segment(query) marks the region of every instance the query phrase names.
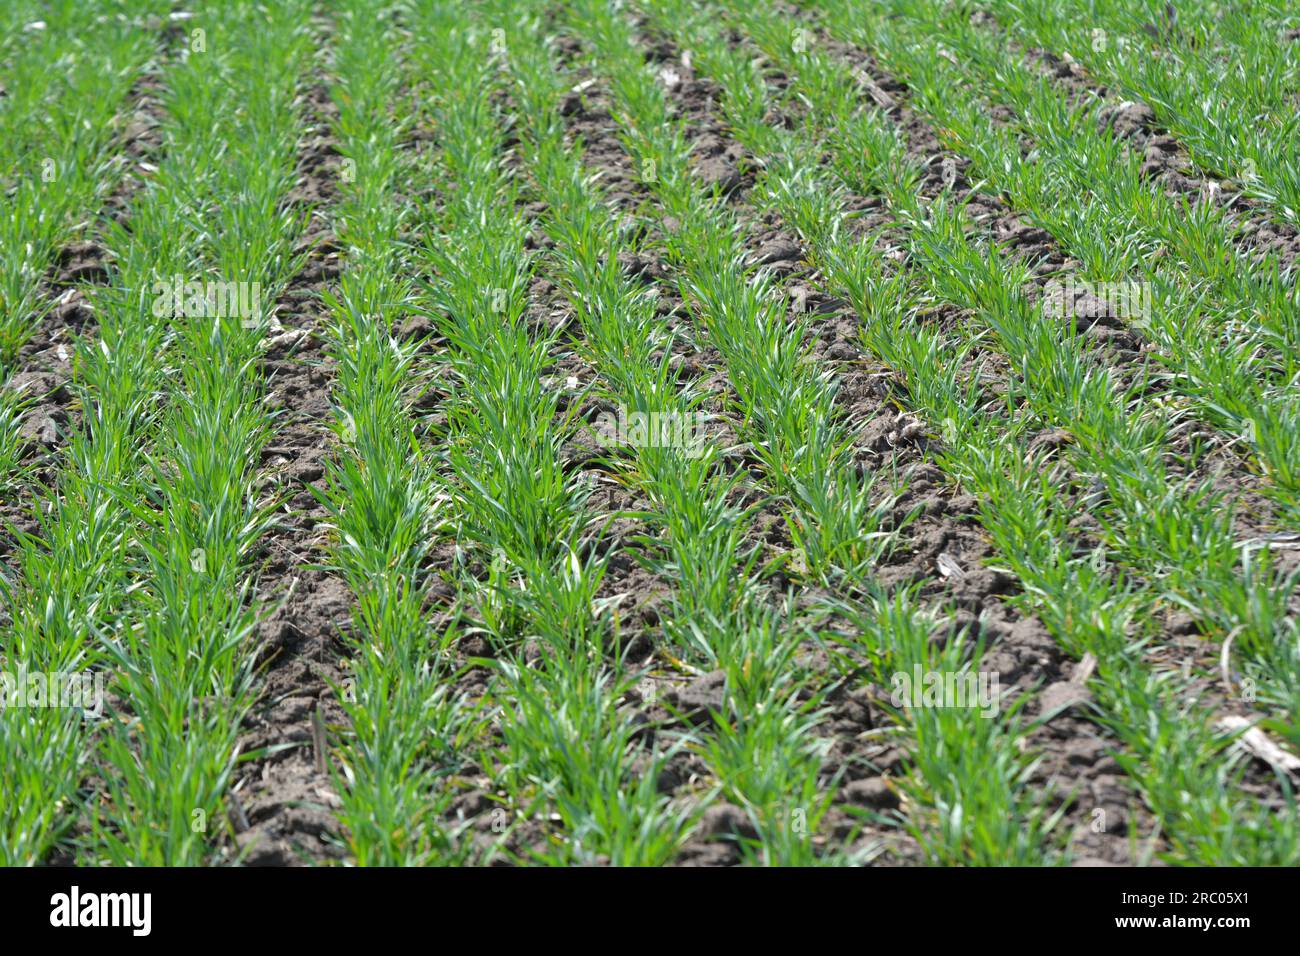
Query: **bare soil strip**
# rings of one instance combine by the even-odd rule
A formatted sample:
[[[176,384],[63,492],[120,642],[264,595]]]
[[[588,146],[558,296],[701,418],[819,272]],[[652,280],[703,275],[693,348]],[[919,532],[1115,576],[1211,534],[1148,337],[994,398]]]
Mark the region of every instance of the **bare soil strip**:
[[[257,636],[264,680],[261,703],[249,717],[240,743],[242,752],[268,751],[240,768],[232,793],[237,841],[249,865],[289,865],[339,859],[342,853],[334,831],[332,782],[317,760],[315,724],[338,725],[344,718],[335,691],[347,679],[340,630],[348,623],[354,599],[344,581],[320,567],[324,512],[311,489],[323,489],[324,461],[335,442],[330,426],[330,363],[325,354],[321,293],[339,272],[339,256],[329,226],[328,204],[335,197],[340,173],[328,120],[335,107],[325,87],[314,87],[307,98],[312,131],[300,146],[301,180],[291,199],[315,210],[303,241],[310,249],[308,261],[276,303],[281,330],[274,330],[262,363],[272,406],[280,415],[263,464],[275,473],[278,493],[284,496],[278,532],[267,539],[259,589],[264,598]]]

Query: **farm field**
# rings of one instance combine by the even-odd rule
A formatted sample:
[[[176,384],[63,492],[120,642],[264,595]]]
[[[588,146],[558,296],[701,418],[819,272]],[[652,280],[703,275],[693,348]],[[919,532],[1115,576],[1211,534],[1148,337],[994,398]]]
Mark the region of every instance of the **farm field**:
[[[1127,0],[780,0],[8,0],[0,10],[0,855],[4,865],[1265,866],[1300,863],[1300,294],[1300,9],[1289,3]]]

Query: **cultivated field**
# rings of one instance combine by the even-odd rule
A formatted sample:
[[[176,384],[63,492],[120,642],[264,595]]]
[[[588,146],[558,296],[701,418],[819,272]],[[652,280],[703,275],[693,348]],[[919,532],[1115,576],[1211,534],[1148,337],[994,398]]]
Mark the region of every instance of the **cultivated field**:
[[[0,863],[37,864],[1284,864],[1300,861],[1300,297],[1300,10],[1289,0],[799,0],[5,0],[0,23]]]

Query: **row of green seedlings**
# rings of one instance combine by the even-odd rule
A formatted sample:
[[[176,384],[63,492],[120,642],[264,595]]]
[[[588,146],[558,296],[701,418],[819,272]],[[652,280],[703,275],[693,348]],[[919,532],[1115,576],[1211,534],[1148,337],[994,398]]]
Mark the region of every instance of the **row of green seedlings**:
[[[1296,29],[1295,10],[1264,3],[1249,11],[1215,16],[1217,37],[1208,36],[1184,10],[1171,21],[1166,13],[1153,13],[1154,4],[1119,2],[1100,4],[1070,0],[1041,4],[1021,4],[1003,0],[989,0],[979,5],[1024,42],[1073,58],[1100,82],[1116,88],[1122,95],[1149,104],[1159,124],[1187,147],[1190,157],[1207,174],[1235,181],[1240,190],[1266,204],[1276,218],[1293,226],[1300,225],[1300,124],[1293,101],[1300,76],[1300,54],[1284,31]]]
[[[601,55],[612,57],[608,69],[617,76],[624,144],[663,213],[678,223],[664,237],[663,251],[669,263],[682,274],[681,291],[696,313],[696,339],[720,351],[732,386],[741,437],[748,441],[775,493],[789,503],[785,510],[791,536],[811,580],[822,582],[863,577],[885,551],[890,537],[881,529],[891,502],[855,462],[852,436],[836,405],[837,382],[833,372],[809,361],[812,317],[797,311],[768,274],[747,264],[746,231],[724,197],[692,176],[683,119],[672,115],[654,71],[645,64],[622,16],[605,11],[591,28]]]
[[[763,596],[755,547],[743,541],[752,509],[729,504],[740,477],[727,471],[712,441],[640,441],[629,436],[612,436],[607,465],[620,482],[646,495],[651,505],[641,517],[652,533],[637,537],[635,557],[672,586],[660,622],[672,651],[663,656],[688,671],[723,670],[728,690],[727,712],[713,715],[714,731],[680,735],[672,746],[687,746],[704,758],[718,778],[722,795],[747,813],[754,834],[738,848],[750,862],[799,863],[814,861],[811,839],[829,805],[819,783],[824,746],[811,735],[820,715],[817,700],[802,708],[790,706],[799,679],[790,609],[773,609]],[[601,192],[593,171],[583,164],[581,142],[568,145],[559,107],[573,80],[558,70],[554,48],[543,37],[539,4],[523,30],[509,33],[509,55],[524,124],[524,160],[547,209],[542,225],[553,243],[549,273],[568,300],[580,334],[574,344],[600,376],[597,396],[631,415],[666,416],[677,422],[699,414],[707,397],[681,378],[672,357],[677,335],[656,308],[656,294],[623,275],[619,254],[634,249],[634,230]],[[691,808],[655,817],[656,829],[643,828],[644,862],[667,862],[696,816],[719,794],[716,788],[697,788]],[[622,788],[610,774],[603,782],[620,802],[667,802],[655,793],[663,757],[652,754],[635,786]],[[646,674],[637,691],[641,700],[655,703],[657,680]]]
[[[335,366],[334,404],[341,449],[328,466],[323,502],[337,534],[329,560],[357,596],[348,633],[350,675],[338,690],[350,725],[339,732],[338,816],[352,861],[361,865],[420,865],[454,862],[465,858],[454,833],[442,821],[454,793],[444,784],[474,728],[474,717],[463,698],[453,693],[449,646],[457,636],[454,627],[437,634],[423,607],[430,579],[425,560],[442,530],[430,457],[421,446],[413,405],[426,381],[415,344],[398,340],[394,328],[416,304],[405,237],[411,227],[412,207],[399,201],[398,186],[418,179],[404,144],[418,118],[403,100],[401,85],[409,68],[397,11],[377,0],[349,0],[335,9],[331,96],[340,110],[332,125],[340,154],[340,197],[333,211],[333,228],[347,260],[337,285],[323,296],[328,311],[327,352]]]
[[[220,195],[232,182],[223,171],[221,135],[235,143],[250,130],[237,127],[238,101],[208,61],[195,57],[174,64],[165,75],[163,135],[165,159],[128,210],[129,227],[104,222],[99,232],[114,267],[108,286],[88,291],[99,322],[98,340],[77,342],[73,386],[82,410],[81,426],[69,436],[67,457],[36,533],[20,538],[18,578],[5,591],[13,625],[5,635],[6,670],[36,680],[89,683],[96,692],[92,698],[65,695],[61,707],[52,695],[0,713],[7,778],[16,781],[3,823],[8,860],[40,862],[86,810],[79,790],[86,772],[94,725],[83,723],[83,711],[103,716],[105,677],[123,656],[110,635],[129,635],[143,626],[142,583],[155,576],[160,555],[167,549],[179,550],[192,571],[208,564],[206,550],[172,532],[157,510],[160,470],[175,482],[185,431],[180,404],[163,398],[173,375],[173,350],[194,326],[211,324],[211,317],[180,317],[187,309],[173,297],[177,275],[184,286],[206,275],[220,244],[229,266],[245,254],[242,236],[225,237],[210,228]],[[148,679],[149,661],[135,660],[130,685]],[[174,768],[165,765],[151,785],[165,790]],[[223,448],[227,435],[208,429],[204,441]],[[114,734],[132,732],[118,728],[95,734],[97,747]],[[134,848],[117,843],[121,860],[137,860]],[[158,746],[183,734],[162,730]],[[160,680],[166,672],[162,660],[152,674]],[[122,729],[137,726],[129,717],[121,718]],[[181,511],[198,509],[172,498]],[[184,842],[173,831],[166,843]]]
[[[912,834],[930,861],[947,863],[1050,862],[1061,858],[1052,834],[1058,818],[1044,801],[1035,800],[1027,787],[1037,762],[1022,744],[1028,728],[1019,716],[1024,697],[1012,701],[988,700],[989,706],[913,707],[910,698],[898,708],[899,730],[912,746],[912,774],[901,783],[908,800],[907,812],[896,820]],[[807,147],[795,150],[787,132],[766,122],[770,114],[763,77],[749,54],[728,44],[714,9],[676,1],[638,4],[651,23],[690,49],[693,67],[719,84],[723,117],[760,169],[754,195],[777,211],[791,227],[800,223],[790,207],[774,198],[791,196],[800,178],[799,165],[817,158]],[[929,639],[946,615],[944,606],[921,607],[913,588],[835,603],[849,626],[837,636],[844,652],[836,656],[847,677],[891,687],[897,674],[950,675],[962,682],[988,680],[979,667],[983,649],[965,631],[942,643]]]
[[[1120,311],[1152,343],[1174,376],[1173,384],[1205,420],[1241,439],[1270,480],[1269,489],[1293,515],[1300,506],[1300,453],[1292,439],[1300,418],[1292,386],[1300,372],[1300,332],[1293,270],[1281,268],[1276,255],[1248,256],[1238,248],[1233,228],[1215,204],[1171,200],[1140,175],[1140,159],[1100,127],[1094,106],[1069,106],[1060,90],[1016,59],[1005,56],[995,35],[935,15],[927,5],[901,0],[894,6],[909,15],[892,19],[889,28],[864,32],[851,8],[834,0],[828,11],[830,23],[846,38],[869,38],[890,69],[909,81],[917,108],[943,129],[948,143],[972,160],[976,174],[1059,240],[1063,249],[1082,262],[1081,282],[1086,288],[1142,290]],[[987,123],[988,100],[1011,105],[1016,112],[1006,126]],[[1032,137],[1034,152],[1025,157],[1018,139]],[[951,57],[939,55],[937,44],[944,44]]]
[[[268,11],[252,1],[201,6],[194,20],[208,35],[200,66],[176,87],[184,122],[204,131],[197,139],[221,159],[211,174],[213,205],[198,211],[204,282],[228,291],[224,304],[218,296],[172,309],[177,362],[168,382],[174,396],[161,420],[157,446],[148,454],[142,497],[132,503],[142,526],[137,533],[144,575],[114,633],[103,635],[117,674],[116,689],[125,710],[97,741],[98,792],[86,857],[120,864],[187,865],[228,858],[237,812],[228,791],[236,761],[252,757],[237,750],[240,728],[256,697],[252,566],[264,535],[273,527],[276,502],[264,492],[259,466],[275,420],[266,407],[260,356],[273,323],[272,305],[303,260],[296,248],[307,216],[289,197],[297,181],[296,159],[303,128],[299,99],[313,60],[309,0],[291,0]],[[231,289],[239,292],[239,306],[231,307]]]
[[[24,406],[43,397],[18,394],[7,387],[16,353],[29,339],[53,305],[42,288],[59,250],[84,229],[87,217],[126,171],[112,153],[120,145],[121,119],[131,91],[157,53],[157,34],[142,29],[142,18],[171,6],[163,0],[138,0],[124,17],[96,22],[116,5],[105,2],[63,6],[42,22],[32,9],[20,16],[11,35],[26,39],[6,70],[0,109],[5,135],[0,142],[0,192],[4,194],[5,214],[0,221],[0,481],[8,481],[20,464],[19,425]],[[39,30],[26,25],[41,22]]]
[[[1043,351],[1007,349],[1007,330],[1025,335],[1031,322],[1011,292],[1022,285],[1002,278],[1016,270],[999,256],[968,249],[964,228],[934,229],[951,215],[943,198],[925,208],[918,191],[922,171],[909,162],[898,135],[880,116],[851,105],[859,98],[852,81],[800,81],[828,61],[804,55],[797,63],[781,53],[798,27],[788,22],[785,42],[768,46],[823,123],[833,115],[838,136],[828,141],[835,159],[829,172],[798,174],[813,167],[796,163],[789,181],[771,198],[807,240],[829,285],[849,300],[864,318],[864,344],[900,374],[910,400],[941,433],[946,445],[940,465],[982,499],[981,520],[1022,585],[1026,598],[1071,655],[1094,654],[1099,664],[1092,684],[1100,717],[1125,746],[1118,756],[1162,826],[1179,859],[1194,861],[1280,860],[1295,850],[1294,812],[1253,811],[1233,785],[1241,770],[1222,754],[1229,740],[1211,726],[1212,714],[1176,687],[1177,674],[1148,674],[1142,656],[1164,588],[1115,572],[1103,551],[1077,554],[1060,546],[1070,540],[1074,508],[1064,497],[1062,476],[1043,453],[1025,455],[1027,436],[1064,411],[1094,409],[1093,402],[1045,401],[1052,394],[1068,399],[1052,363],[1077,371],[1063,381],[1099,390],[1094,373],[1074,360],[1059,333],[1044,336]],[[921,320],[915,306],[923,293],[974,310],[987,321],[1029,387],[1014,383],[1007,397],[990,400],[981,393],[978,378],[964,380],[959,368],[989,337],[976,327],[942,331]],[[845,169],[852,188],[863,182],[852,170],[868,168],[912,235],[913,270],[893,270],[877,244],[852,240],[842,192]],[[1161,434],[1158,421],[1114,420],[1109,430],[1078,429],[1079,446],[1096,448],[1101,478]],[[814,156],[825,132],[820,124],[805,132],[792,153]],[[1135,397],[1108,393],[1127,417]],[[966,266],[954,281],[943,274],[955,262]],[[1019,415],[999,409],[1020,399],[1026,404]],[[995,301],[981,299],[989,290],[1001,290]]]
[[[467,20],[454,4],[425,0],[411,6],[411,22],[418,25],[411,57],[431,106],[437,146],[420,175],[436,188],[419,212],[423,239],[412,252],[422,279],[418,296],[445,348],[439,374],[444,414],[433,430],[436,475],[462,559],[454,572],[473,625],[465,633],[481,633],[497,656],[476,663],[493,668],[493,680],[483,701],[500,747],[483,746],[478,766],[504,798],[490,813],[494,854],[517,826],[526,845],[540,819],[549,839],[514,856],[526,862],[561,863],[606,860],[615,864],[660,863],[675,845],[678,822],[650,778],[637,781],[632,722],[616,708],[628,682],[613,645],[609,609],[596,600],[607,562],[595,546],[598,521],[587,505],[590,486],[563,468],[559,452],[574,430],[572,411],[560,412],[560,392],[549,372],[556,359],[557,335],[533,329],[528,300],[534,261],[524,248],[531,226],[518,212],[521,196],[505,161],[504,136],[514,119],[504,105],[498,22],[515,23],[517,12],[507,5],[483,10]]]
[[[13,579],[0,579],[8,620],[3,632],[4,674],[19,684],[19,694],[0,715],[5,779],[11,783],[0,824],[6,863],[41,862],[74,819],[74,802],[86,757],[86,733],[80,709],[46,706],[46,695],[30,693],[52,675],[78,673],[88,676],[104,662],[95,634],[119,613],[129,587],[136,581],[124,548],[131,522],[126,503],[141,468],[135,454],[151,432],[165,367],[155,364],[164,340],[159,321],[137,320],[136,311],[150,317],[147,298],[116,285],[94,292],[93,301],[100,318],[101,340],[77,342],[73,386],[85,410],[81,427],[69,435],[67,456],[49,491],[50,503],[37,513],[39,531],[17,537]],[[180,204],[161,199],[170,185],[176,197],[175,163],[160,171],[155,187],[136,204],[141,251],[150,234],[147,207],[173,227],[180,222]],[[139,270],[121,284],[141,288],[153,277],[152,264],[131,253],[131,238],[119,230],[106,243],[118,256],[122,277]],[[189,264],[195,238],[179,228],[160,228],[151,237],[169,239],[158,247],[158,262],[175,268]]]
[[[1084,472],[1096,472],[1103,485],[1094,503],[1103,515],[1104,538],[1135,573],[1155,574],[1174,601],[1190,612],[1207,632],[1229,638],[1243,670],[1246,696],[1258,696],[1280,721],[1278,728],[1288,739],[1300,739],[1296,717],[1300,710],[1300,636],[1288,609],[1299,578],[1275,568],[1266,541],[1241,541],[1230,502],[1212,482],[1171,481],[1162,458],[1177,431],[1187,431],[1172,411],[1159,420],[1145,391],[1147,383],[1138,379],[1122,397],[1111,379],[1095,369],[1074,332],[1044,318],[1023,293],[1031,278],[999,266],[986,302],[1014,315],[1024,331],[1016,348],[1054,378],[1064,415],[1051,411],[1050,393],[1031,388],[1031,399],[1047,403],[1040,413],[1077,439],[1071,453]],[[1215,348],[1215,340],[1201,336],[1212,344],[1198,360],[1224,373],[1210,402],[1248,400],[1249,391],[1259,392],[1259,375],[1247,365],[1231,368],[1232,351]],[[1149,327],[1183,330],[1191,305],[1178,290],[1174,277],[1147,271],[1144,281],[1156,287]],[[1292,458],[1289,400],[1284,396],[1272,407],[1256,405],[1251,421],[1270,421],[1269,429],[1255,431],[1257,447],[1281,449]],[[827,109],[824,129],[841,128],[858,107],[848,66],[805,54],[804,58],[834,72],[841,94]],[[1009,195],[1023,195],[1036,176],[1023,164],[979,162],[979,170],[996,180],[998,165],[1005,173]],[[961,223],[950,217],[929,261],[962,261]],[[890,188],[877,174],[862,175],[851,146],[841,151],[847,184],[859,191]],[[962,98],[946,84],[919,84],[926,102],[951,126],[958,126],[946,104]],[[881,136],[883,118],[871,111],[863,115],[879,154],[895,165],[902,147]],[[968,113],[961,127],[973,131],[990,126]],[[1186,379],[1176,375],[1170,385],[1193,399],[1199,387],[1179,388]],[[1107,448],[1127,432],[1131,440],[1127,447],[1108,452]],[[967,265],[978,271],[982,254],[975,250]],[[1057,364],[1056,356],[1069,349],[1071,365]],[[940,272],[956,278],[958,274],[946,265]],[[1203,348],[1193,336],[1187,347]],[[1273,491],[1282,492],[1286,485],[1278,480]],[[1250,308],[1273,309],[1268,302]]]
[[[663,255],[679,274],[678,289],[696,314],[696,342],[718,348],[728,375],[741,437],[748,440],[785,514],[793,542],[804,560],[806,581],[829,584],[844,594],[871,588],[870,570],[893,539],[883,524],[891,502],[855,462],[853,433],[837,408],[834,371],[818,367],[809,357],[810,317],[799,312],[790,320],[790,303],[769,277],[747,266],[744,227],[722,196],[701,185],[691,172],[686,132],[680,117],[674,115],[622,12],[587,8],[580,10],[580,33],[594,49],[598,70],[611,78],[624,148],[645,179],[657,206],[642,218],[675,222],[662,240]],[[718,722],[728,750],[709,755],[722,784],[749,804],[751,787],[769,803],[759,831],[778,854],[765,854],[764,860],[815,860],[812,840],[834,797],[837,780],[820,767],[827,741],[817,733],[824,690],[810,693],[810,675],[803,671],[784,677],[798,650],[803,629],[787,626],[770,662],[779,664],[728,688],[727,711]],[[774,760],[768,773],[756,780],[746,761]],[[744,671],[756,667],[751,656],[731,660]],[[782,742],[782,723],[800,732]],[[815,607],[814,615],[826,615],[830,608]],[[826,861],[845,859],[836,851]]]
[[[111,629],[142,572],[127,548],[135,523],[127,503],[142,497],[143,451],[155,441],[170,338],[164,317],[153,314],[150,284],[160,275],[195,274],[200,238],[189,211],[210,198],[214,167],[209,146],[187,122],[182,91],[200,67],[196,61],[174,65],[167,77],[163,131],[167,159],[129,209],[130,231],[108,224],[101,225],[102,238],[115,264],[115,275],[106,288],[89,290],[99,322],[99,340],[76,343],[73,387],[83,409],[82,427],[70,433],[66,460],[51,489],[51,506],[40,515],[40,531],[19,539],[16,579],[6,584],[5,599],[13,621],[4,641],[7,673],[51,675],[79,670],[102,672],[104,658],[97,634]],[[81,713],[68,708],[29,710],[13,707],[0,714],[5,739],[6,777],[15,781],[4,822],[7,861],[39,862],[72,822],[87,749]]]
[[[617,706],[629,688],[624,649],[613,634],[609,603],[596,600],[608,557],[598,549],[595,517],[585,507],[590,488],[584,479],[566,475],[558,463],[561,445],[573,433],[575,405],[561,417],[550,368],[559,332],[529,335],[526,307],[533,262],[522,250],[529,226],[513,211],[519,199],[504,168],[500,129],[509,116],[487,98],[494,85],[507,23],[513,31],[523,11],[504,4],[482,11],[482,21],[458,38],[449,28],[428,51],[441,85],[441,127],[460,134],[445,141],[443,194],[455,198],[429,213],[441,242],[424,250],[436,277],[431,290],[435,321],[452,345],[449,456],[461,536],[474,542],[474,555],[487,569],[487,588],[462,575],[487,638],[498,648],[498,676],[490,694],[497,705],[505,766],[485,769],[512,798],[521,822],[546,810],[565,828],[548,847],[529,847],[526,858],[541,862],[602,860],[618,864],[665,863],[685,831],[685,814],[655,787],[664,755],[635,746],[636,724]],[[466,75],[478,78],[473,96],[463,90]],[[454,55],[446,43],[467,45]]]
[[[40,316],[33,316],[34,290],[65,236],[87,210],[87,202],[110,185],[119,168],[107,162],[128,93],[145,70],[156,50],[157,36],[143,29],[139,21],[117,20],[97,27],[95,22],[111,5],[105,2],[68,6],[54,15],[38,29],[16,26],[15,35],[25,35],[25,41],[4,73],[2,106],[6,137],[0,145],[0,187],[4,190],[11,214],[4,219],[5,267],[3,293],[4,338],[0,358],[7,362]],[[160,4],[146,0],[138,4],[140,17]]]

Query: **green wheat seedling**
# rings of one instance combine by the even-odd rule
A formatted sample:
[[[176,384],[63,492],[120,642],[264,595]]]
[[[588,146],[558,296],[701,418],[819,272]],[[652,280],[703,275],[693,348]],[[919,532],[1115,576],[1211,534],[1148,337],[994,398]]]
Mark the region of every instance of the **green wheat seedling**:
[[[818,848],[813,839],[823,828],[839,778],[828,774],[824,762],[831,742],[819,732],[825,714],[822,692],[808,693],[810,676],[796,657],[800,643],[814,637],[793,621],[790,607],[776,607],[757,612],[744,630],[733,633],[722,667],[727,680],[722,709],[711,713],[712,732],[693,744],[718,777],[722,795],[745,812],[756,835],[739,839],[745,861],[757,865],[836,865],[852,862],[850,855],[836,848]]]
[[[0,488],[8,492],[18,483],[13,476],[20,471],[23,460],[21,441],[21,430],[24,411],[30,407],[34,396],[18,394],[15,390],[0,392]]]
[[[672,859],[694,815],[688,808],[675,806],[658,793],[656,779],[666,754],[651,753],[643,757],[637,740],[638,726],[627,713],[610,706],[632,687],[632,678],[624,677],[620,686],[610,684],[615,678],[585,647],[549,646],[539,668],[505,664],[503,673],[509,692],[501,731],[511,756],[506,773],[515,793],[533,789],[554,804],[566,837],[559,850],[535,857],[546,864],[605,862],[611,865],[661,866]]]
[[[36,0],[17,0],[7,5],[0,15],[0,29],[3,29],[3,39],[0,39],[0,67],[3,71],[0,75],[7,77],[12,73],[15,63],[19,62],[26,49],[19,36],[22,27],[38,19],[41,15],[41,4]]]
[[[904,697],[899,718],[913,739],[914,749],[908,772],[897,784],[910,805],[899,822],[915,839],[930,863],[942,865],[1039,865],[1064,862],[1056,832],[1066,806],[1064,802],[1055,810],[1028,785],[1037,768],[1037,756],[1021,744],[1030,724],[1020,713],[1029,696],[1024,694],[1006,702],[999,700],[996,716],[976,707],[919,707]],[[964,632],[938,647],[930,638],[942,617],[939,608],[921,609],[912,593],[906,592],[848,604],[841,609],[852,630],[836,638],[846,651],[870,662],[872,680],[887,687],[901,674],[978,674],[981,650]]]
[[[127,5],[131,20],[115,21],[105,28],[95,22],[109,3],[69,5],[48,16],[20,3],[13,8],[15,27],[6,37],[28,36],[32,40],[15,51],[13,61],[0,57],[7,67],[4,99],[0,100],[0,121],[7,132],[0,147],[0,187],[5,193],[6,214],[0,222],[0,392],[0,479],[9,480],[22,464],[18,437],[19,415],[26,402],[43,396],[17,395],[6,386],[16,352],[36,329],[52,303],[42,296],[42,283],[53,264],[56,251],[84,226],[84,218],[123,175],[123,166],[109,161],[131,85],[145,72],[156,49],[156,37],[138,28],[144,17],[160,12],[166,4],[143,0]],[[43,17],[46,27],[34,35],[23,27]],[[98,42],[87,42],[91,29],[98,33]]]

